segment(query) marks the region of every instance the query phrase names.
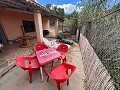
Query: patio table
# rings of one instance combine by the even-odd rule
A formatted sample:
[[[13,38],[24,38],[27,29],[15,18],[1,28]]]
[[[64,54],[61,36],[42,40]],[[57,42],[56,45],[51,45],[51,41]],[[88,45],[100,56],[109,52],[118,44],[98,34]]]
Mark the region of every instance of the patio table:
[[[36,51],[36,55],[38,59],[39,64],[41,65],[40,69],[42,81],[44,81],[43,76],[42,66],[48,63],[53,61],[54,60],[58,60],[56,59],[61,58],[61,54],[53,48],[47,48],[49,49],[39,50],[41,51]]]

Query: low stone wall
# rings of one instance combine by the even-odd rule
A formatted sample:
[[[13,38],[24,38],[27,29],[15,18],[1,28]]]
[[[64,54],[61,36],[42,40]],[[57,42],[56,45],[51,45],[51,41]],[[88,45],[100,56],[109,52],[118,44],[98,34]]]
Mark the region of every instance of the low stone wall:
[[[113,84],[113,81],[112,81],[110,76],[108,72],[105,68],[96,54],[92,47],[89,43],[87,39],[81,34],[80,36],[80,40],[79,42],[81,50],[83,62],[84,68],[84,72],[86,77],[85,82],[85,86],[86,90],[115,90],[115,88]]]

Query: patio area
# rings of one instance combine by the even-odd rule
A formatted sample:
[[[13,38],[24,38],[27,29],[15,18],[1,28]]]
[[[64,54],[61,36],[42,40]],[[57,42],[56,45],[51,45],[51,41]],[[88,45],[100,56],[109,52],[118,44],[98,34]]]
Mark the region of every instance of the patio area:
[[[3,49],[4,47],[4,54],[1,50],[0,53],[0,63],[1,61],[0,66],[0,76],[4,73],[9,69],[14,66],[14,64],[16,56],[25,55],[30,55],[33,51],[33,49],[34,51],[33,46],[36,42],[37,41],[36,38],[35,39],[31,39],[30,42],[30,44],[31,46],[27,48],[20,48],[21,42],[17,42],[12,44],[11,46],[10,44],[4,45]]]
[[[33,73],[33,81],[30,85],[29,81],[29,77],[28,72],[23,71],[20,67],[16,66],[15,67],[9,70],[5,75],[0,78],[0,90],[38,90],[36,89],[43,90],[55,90],[57,89],[55,81],[53,79],[49,79],[49,82],[47,82],[47,78],[45,74],[44,75],[44,82],[41,81],[40,72],[39,70],[34,72]],[[69,63],[75,65],[77,68],[75,72],[70,78],[70,83],[67,87],[67,84],[65,83],[61,84],[61,90],[84,90],[84,83],[85,75],[84,75],[82,59],[80,50],[79,45],[80,44],[74,43],[69,49],[69,53],[67,55],[67,63]],[[20,44],[18,43],[17,43],[14,45],[12,45],[12,49],[6,46],[5,48],[9,48],[9,51],[7,51],[4,53],[0,53],[0,57],[2,55],[0,58],[0,60],[5,60],[9,62],[8,64],[12,62],[14,63],[15,61],[16,56],[21,55],[27,55],[31,54],[32,51],[33,53],[33,46],[36,42],[36,39],[31,40],[31,42],[32,46],[27,48],[18,48]],[[45,68],[48,72],[51,68],[51,63],[50,63],[45,66]],[[58,60],[54,62],[54,67],[60,64],[60,60]]]

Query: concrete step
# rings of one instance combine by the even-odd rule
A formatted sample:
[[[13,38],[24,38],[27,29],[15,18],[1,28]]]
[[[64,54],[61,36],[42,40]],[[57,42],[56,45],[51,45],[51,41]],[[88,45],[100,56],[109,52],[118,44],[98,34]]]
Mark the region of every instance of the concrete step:
[[[7,73],[9,70],[15,66],[15,62],[12,62],[8,64],[8,65],[1,68],[0,69],[0,77]],[[4,63],[4,65],[5,65],[5,64]]]
[[[4,67],[7,67],[8,65],[8,61],[6,61],[2,60],[1,62],[0,60],[0,69]]]

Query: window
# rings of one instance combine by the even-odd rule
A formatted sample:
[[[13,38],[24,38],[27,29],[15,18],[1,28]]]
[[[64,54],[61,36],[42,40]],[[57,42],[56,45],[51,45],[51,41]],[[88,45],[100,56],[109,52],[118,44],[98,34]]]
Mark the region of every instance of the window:
[[[30,32],[34,32],[35,30],[35,28],[34,21],[27,21],[23,20],[22,22],[23,24],[24,32],[26,33]]]
[[[55,28],[55,20],[53,19],[51,19],[49,20],[50,24],[50,28]]]

